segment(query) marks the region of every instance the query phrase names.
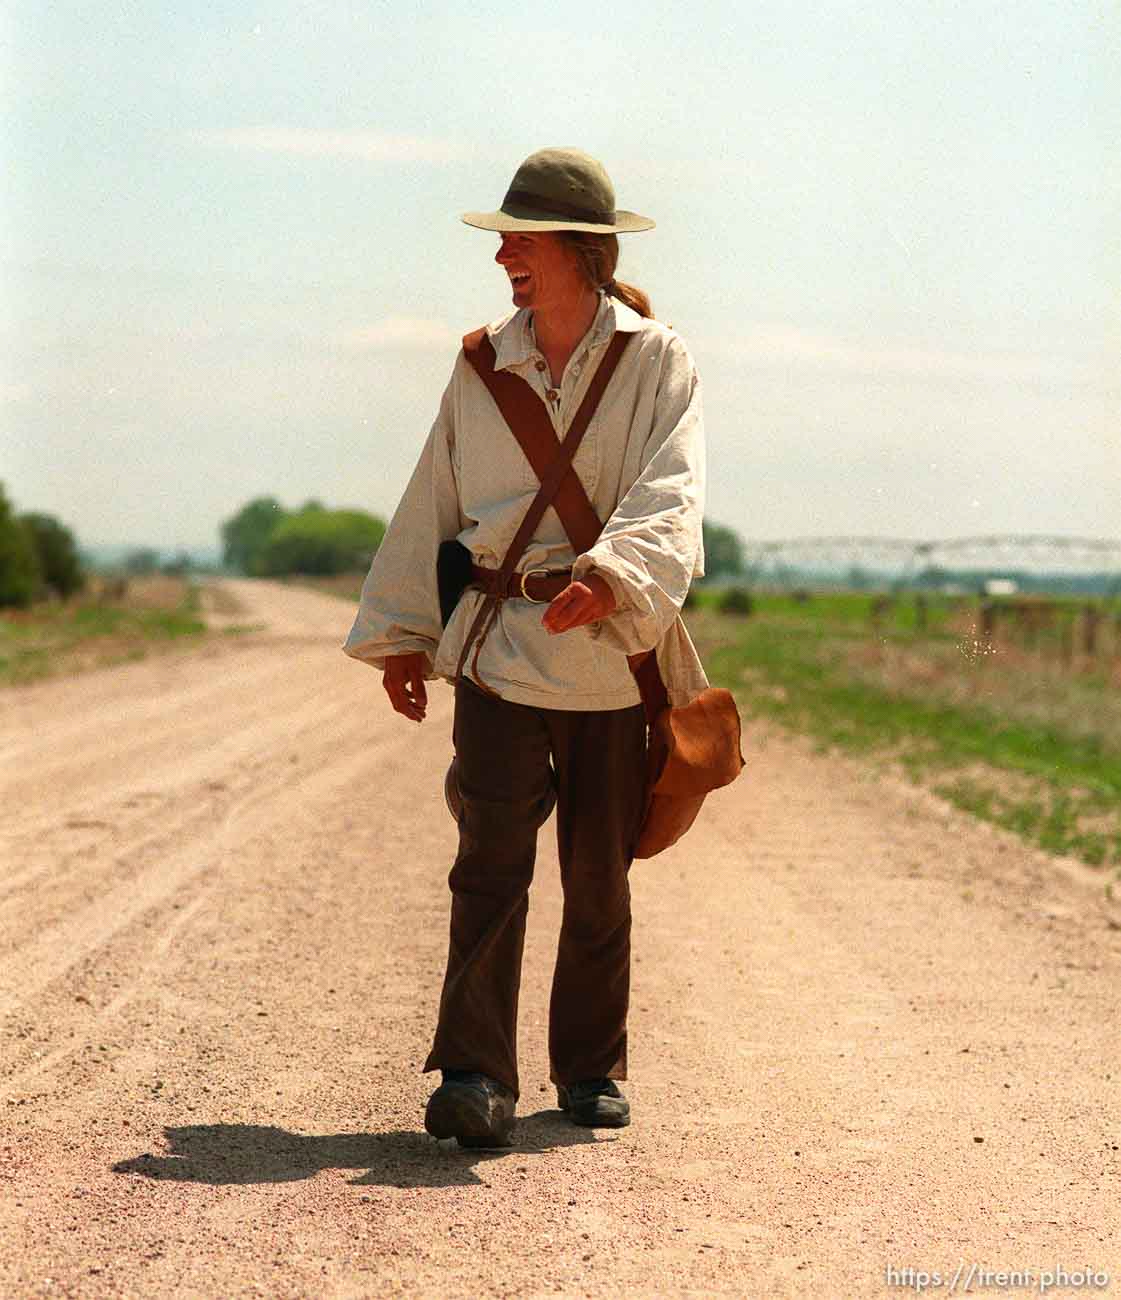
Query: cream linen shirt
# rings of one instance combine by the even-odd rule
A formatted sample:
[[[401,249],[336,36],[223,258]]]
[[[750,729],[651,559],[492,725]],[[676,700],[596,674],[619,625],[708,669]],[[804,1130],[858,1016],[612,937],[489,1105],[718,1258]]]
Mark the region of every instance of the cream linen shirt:
[[[602,293],[593,323],[567,363],[557,390],[549,390],[547,364],[535,341],[531,312],[524,308],[486,327],[496,353],[496,367],[522,376],[543,399],[559,439],[567,428],[616,329],[633,334],[575,456],[574,467],[605,527],[593,548],[577,557],[553,508],[547,509],[518,565],[518,570],[573,568],[576,579],[593,570],[611,586],[618,607],[603,620],[554,635],[541,626],[545,605],[518,598],[504,600],[478,655],[477,677],[505,700],[532,706],[574,710],[607,710],[631,706],[641,700],[625,655],[655,647],[671,704],[685,704],[709,685],[678,612],[693,578],[703,573],[702,529],[704,455],[700,387],[693,359],[677,333]],[[422,453],[365,580],[355,622],[343,648],[347,654],[381,668],[391,655],[420,651],[427,655],[427,676],[454,680],[461,649],[484,595],[468,587],[445,628],[441,628],[435,568],[438,543],[455,537],[470,550],[476,564],[498,568],[539,487],[538,479],[482,382],[461,350]]]

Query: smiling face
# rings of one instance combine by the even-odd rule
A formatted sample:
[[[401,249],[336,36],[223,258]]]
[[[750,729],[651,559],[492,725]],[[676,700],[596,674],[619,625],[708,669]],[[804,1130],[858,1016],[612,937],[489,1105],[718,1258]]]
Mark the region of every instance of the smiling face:
[[[592,291],[577,257],[570,247],[553,232],[507,232],[500,235],[501,243],[494,260],[506,271],[509,278],[515,307],[547,312],[565,311]]]

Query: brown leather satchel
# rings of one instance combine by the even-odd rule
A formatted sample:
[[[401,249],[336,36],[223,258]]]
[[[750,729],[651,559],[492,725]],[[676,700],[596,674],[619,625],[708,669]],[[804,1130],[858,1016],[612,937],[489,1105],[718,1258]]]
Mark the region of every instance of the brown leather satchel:
[[[650,858],[676,842],[695,821],[707,793],[733,781],[743,768],[740,718],[730,691],[710,687],[685,706],[671,707],[654,650],[627,656],[643,701],[648,725],[646,806],[634,853],[635,858]],[[538,394],[518,375],[494,369],[495,350],[483,328],[463,338],[464,354],[480,376],[542,484],[504,559],[494,589],[502,591],[547,507],[553,505],[578,556],[592,548],[603,527],[572,465],[578,444],[631,336],[617,331],[561,444]],[[465,642],[458,666],[461,675],[470,645],[478,637],[476,651],[496,615],[500,595],[484,600]]]

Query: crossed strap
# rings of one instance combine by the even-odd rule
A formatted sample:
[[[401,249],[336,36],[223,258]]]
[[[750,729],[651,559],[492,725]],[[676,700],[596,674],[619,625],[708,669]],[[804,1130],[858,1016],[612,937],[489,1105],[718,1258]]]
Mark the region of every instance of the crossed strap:
[[[484,328],[467,335],[463,341],[465,355],[483,382],[542,484],[506,553],[495,586],[503,590],[550,503],[555,508],[576,555],[586,553],[598,539],[603,527],[572,464],[575,454],[594,413],[632,335],[617,330],[560,445],[544,403],[525,380],[512,372],[495,370],[496,353]],[[649,724],[669,703],[653,650],[626,657],[640,690]],[[483,685],[476,672],[480,645],[496,618],[502,597],[489,594],[480,608],[462,648],[456,676],[461,674],[471,644],[476,643],[471,672],[477,683]]]

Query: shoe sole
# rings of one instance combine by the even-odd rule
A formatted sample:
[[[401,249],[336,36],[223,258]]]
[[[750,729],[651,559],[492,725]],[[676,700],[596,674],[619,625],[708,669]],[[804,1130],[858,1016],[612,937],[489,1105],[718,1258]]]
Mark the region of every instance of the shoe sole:
[[[629,1126],[631,1122],[630,1115],[606,1117],[589,1117],[581,1116],[566,1108],[562,1108],[573,1123],[584,1127],[605,1128],[620,1128]]]
[[[558,1106],[568,1117],[573,1123],[587,1127],[622,1128],[630,1125],[631,1120],[629,1106],[624,1113],[612,1116],[582,1116],[576,1113],[564,1094],[558,1092]]]
[[[428,1133],[438,1139],[456,1138],[461,1146],[475,1149],[512,1146],[513,1119],[495,1121],[486,1102],[475,1089],[461,1088],[450,1088],[444,1085],[430,1097],[425,1113],[425,1128]]]

